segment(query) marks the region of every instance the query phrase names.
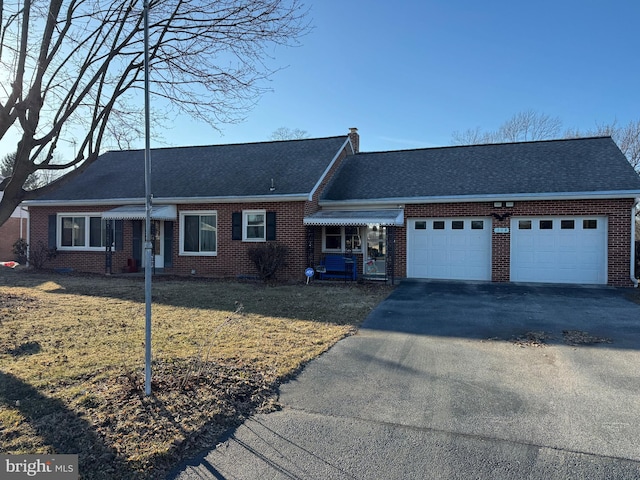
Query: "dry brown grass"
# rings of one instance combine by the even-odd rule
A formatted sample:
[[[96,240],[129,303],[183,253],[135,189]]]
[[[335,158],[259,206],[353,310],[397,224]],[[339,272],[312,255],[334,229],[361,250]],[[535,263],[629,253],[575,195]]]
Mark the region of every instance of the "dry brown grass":
[[[277,408],[277,385],[342,338],[354,332],[365,316],[390,292],[390,287],[347,284],[270,286],[185,279],[155,279],[153,297],[153,396],[142,395],[144,356],[144,286],[141,279],[48,275],[3,269],[0,274],[0,453],[79,453],[82,478],[156,478],[182,457],[215,443],[216,438],[254,412]]]

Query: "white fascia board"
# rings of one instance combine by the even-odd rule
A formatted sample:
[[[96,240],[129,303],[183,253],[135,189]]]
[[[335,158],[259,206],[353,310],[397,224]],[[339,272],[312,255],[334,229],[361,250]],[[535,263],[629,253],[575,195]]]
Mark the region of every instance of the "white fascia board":
[[[60,206],[93,206],[116,205],[127,205],[144,204],[144,198],[132,198],[130,199],[110,199],[88,200],[27,200],[23,202],[26,206],[37,207]]]
[[[490,202],[507,200],[512,201],[568,200],[611,199],[636,198],[640,193],[637,189],[628,191],[578,192],[536,193],[524,194],[492,194],[486,195],[415,197],[404,197],[366,200],[368,199],[340,200],[342,201],[324,200],[319,202],[319,206],[329,208],[354,207],[394,205],[446,203]]]
[[[262,202],[287,202],[304,201],[308,198],[306,193],[301,193],[297,194],[252,196],[232,196],[210,197],[154,197],[152,203],[158,205],[208,203],[239,203]],[[34,207],[57,206],[93,206],[116,205],[129,205],[144,204],[144,199],[138,198],[132,199],[110,199],[88,200],[31,200],[23,202],[26,205]]]
[[[308,198],[306,193],[299,193],[297,194],[271,195],[243,196],[200,197],[188,197],[160,198],[154,197],[153,202],[159,204],[178,204],[223,203],[239,203],[262,202],[287,202],[304,201]]]
[[[311,201],[313,200],[313,196],[322,183],[337,160],[341,154],[347,146],[347,145],[351,146],[352,153],[353,151],[353,147],[351,144],[350,139],[348,136],[345,141],[324,171],[316,183],[306,199],[306,200]]]

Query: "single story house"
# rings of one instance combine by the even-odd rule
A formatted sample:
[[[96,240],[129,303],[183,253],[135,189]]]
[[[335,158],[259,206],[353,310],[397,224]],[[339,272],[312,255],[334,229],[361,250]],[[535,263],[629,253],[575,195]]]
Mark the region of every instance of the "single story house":
[[[321,271],[325,259],[353,258],[357,276],[373,279],[418,278],[518,282],[568,283],[632,286],[636,281],[633,274],[636,206],[640,191],[640,178],[610,137],[448,147],[382,152],[360,152],[358,131],[354,128],[345,136],[257,143],[153,149],[151,153],[152,168],[154,269],[170,273],[225,278],[257,275],[246,251],[257,243],[276,241],[288,247],[287,264],[279,279],[303,280],[308,266]],[[144,150],[107,152],[99,157],[85,172],[38,199],[29,201],[31,238],[46,242],[59,253],[50,266],[93,272],[131,271],[143,265]]]

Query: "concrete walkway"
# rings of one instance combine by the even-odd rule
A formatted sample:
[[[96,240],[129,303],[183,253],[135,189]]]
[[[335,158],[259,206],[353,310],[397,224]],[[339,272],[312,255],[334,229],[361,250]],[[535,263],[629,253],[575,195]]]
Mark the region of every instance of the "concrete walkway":
[[[253,417],[213,450],[177,469],[170,479],[335,479],[480,478],[493,479],[640,478],[640,306],[624,298],[633,291],[602,288],[556,287],[406,281],[371,314],[358,334],[346,339],[307,366],[295,380],[281,387],[282,411]],[[568,345],[566,340],[606,340],[612,343]],[[543,347],[529,340],[545,338]]]

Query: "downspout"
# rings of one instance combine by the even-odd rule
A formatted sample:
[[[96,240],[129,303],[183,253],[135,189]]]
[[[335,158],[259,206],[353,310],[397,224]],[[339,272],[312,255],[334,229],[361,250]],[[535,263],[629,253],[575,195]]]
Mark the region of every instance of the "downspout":
[[[27,223],[26,233],[27,251],[27,260],[26,265],[29,266],[30,250],[29,252],[30,246],[30,221],[29,212],[28,208],[22,207],[21,205],[20,210],[20,234],[22,237],[23,225],[22,221],[23,219],[23,212],[26,212],[27,215],[25,219]]]
[[[636,214],[636,210],[640,199],[636,198],[633,205],[631,209],[631,239],[630,272],[630,278],[635,288],[638,288],[638,280],[635,276],[635,248]]]

